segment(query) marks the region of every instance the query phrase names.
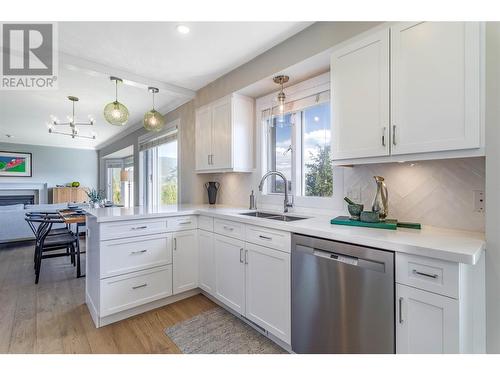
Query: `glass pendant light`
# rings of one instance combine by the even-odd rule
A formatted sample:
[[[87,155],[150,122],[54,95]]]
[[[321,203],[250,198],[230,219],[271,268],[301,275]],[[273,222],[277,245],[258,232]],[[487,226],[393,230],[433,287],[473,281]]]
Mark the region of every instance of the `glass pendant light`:
[[[125,125],[129,117],[129,112],[126,106],[119,102],[117,98],[117,89],[118,83],[123,83],[122,79],[115,77],[111,76],[110,80],[115,82],[115,101],[112,102],[106,105],[104,109],[104,116],[107,122],[113,125],[121,126]]]
[[[284,87],[282,86],[289,81],[289,76],[283,75],[279,75],[275,77],[274,76],[273,80],[276,84],[280,85],[280,91],[277,98],[278,103],[278,107],[277,122],[281,122],[280,123],[284,122],[285,108],[285,101],[286,97],[284,91],[283,92]]]
[[[161,130],[165,124],[165,119],[160,113],[155,110],[154,105],[154,95],[159,92],[159,89],[154,87],[149,87],[148,90],[152,94],[153,98],[153,106],[151,110],[145,113],[144,118],[144,128],[149,131],[157,132]]]

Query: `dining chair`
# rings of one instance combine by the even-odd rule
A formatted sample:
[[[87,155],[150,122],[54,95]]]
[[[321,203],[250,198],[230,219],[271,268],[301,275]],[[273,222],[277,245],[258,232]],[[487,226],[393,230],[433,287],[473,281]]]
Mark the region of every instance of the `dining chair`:
[[[53,224],[65,222],[60,217],[56,217],[52,215],[38,216],[33,216],[24,218],[29,223],[31,228],[36,228],[34,261],[35,265],[35,284],[38,284],[41,267],[42,259],[65,256],[67,256],[67,253],[53,253],[53,251],[58,250],[65,249],[70,252],[73,265],[76,254],[76,236],[71,232],[59,234],[49,235],[51,231]]]

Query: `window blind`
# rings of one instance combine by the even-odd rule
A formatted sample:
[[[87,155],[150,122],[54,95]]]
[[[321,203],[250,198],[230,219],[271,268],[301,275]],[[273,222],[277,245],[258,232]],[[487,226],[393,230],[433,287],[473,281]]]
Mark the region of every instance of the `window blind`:
[[[167,143],[171,142],[177,139],[178,130],[177,126],[168,130],[163,134],[159,136],[154,136],[153,138],[149,137],[140,141],[139,146],[139,151],[144,151],[158,146]]]
[[[315,94],[293,101],[285,103],[284,113],[296,112],[312,106],[324,103],[330,101],[330,89],[322,92]],[[262,111],[262,119],[265,120],[269,119],[271,116],[271,107]],[[275,117],[279,109],[277,105],[272,108],[272,115]]]

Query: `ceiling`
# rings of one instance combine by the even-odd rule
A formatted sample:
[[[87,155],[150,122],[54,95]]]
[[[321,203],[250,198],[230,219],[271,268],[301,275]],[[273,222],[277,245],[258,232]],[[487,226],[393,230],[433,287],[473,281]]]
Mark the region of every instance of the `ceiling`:
[[[156,107],[162,111],[170,110],[191,99],[195,91],[310,25],[309,22],[209,22],[182,23],[191,28],[190,34],[182,35],[176,31],[177,22],[63,22],[58,24],[59,44],[59,62],[58,89],[49,91],[0,91],[0,142],[5,142],[92,149],[108,142],[120,132],[130,132],[139,127],[144,113],[151,108],[151,95],[146,91],[149,85],[160,87],[160,92],[155,98]],[[76,118],[85,121],[90,114],[95,120],[94,130],[97,135],[97,140],[82,139],[48,133],[46,124],[52,115],[63,121],[71,112],[71,104],[66,98],[69,94],[81,98],[76,105]],[[125,127],[112,126],[105,122],[102,112],[105,105],[114,99],[114,85],[109,80],[109,75],[116,75],[125,79],[125,84],[119,86],[119,100],[128,107],[131,116]],[[81,134],[89,133],[90,129],[83,126],[79,129]]]

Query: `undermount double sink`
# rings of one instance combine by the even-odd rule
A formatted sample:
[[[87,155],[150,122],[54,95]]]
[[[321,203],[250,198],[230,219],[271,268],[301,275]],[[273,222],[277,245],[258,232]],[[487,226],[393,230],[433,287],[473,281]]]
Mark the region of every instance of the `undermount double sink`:
[[[272,213],[263,212],[259,211],[252,211],[254,212],[239,213],[242,215],[261,218],[269,219],[274,220],[288,222],[307,219],[307,217],[304,217],[288,215]]]

